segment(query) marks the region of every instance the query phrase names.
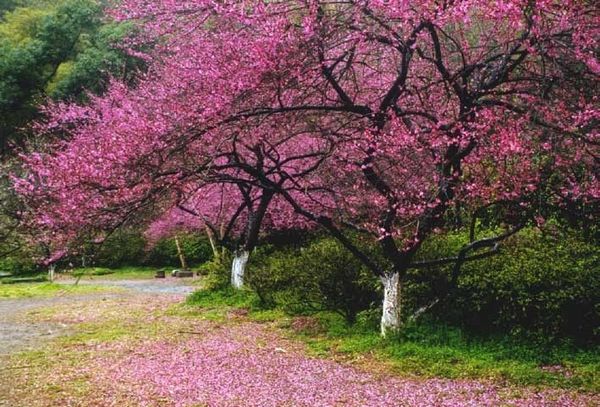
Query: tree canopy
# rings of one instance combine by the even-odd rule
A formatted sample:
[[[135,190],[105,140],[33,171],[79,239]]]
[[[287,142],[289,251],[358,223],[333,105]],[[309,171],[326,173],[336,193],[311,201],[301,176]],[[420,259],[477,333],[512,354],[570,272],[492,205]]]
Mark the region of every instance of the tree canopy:
[[[600,33],[600,13],[594,2],[512,1],[368,1],[218,2],[198,0],[184,2],[128,0],[112,12],[116,20],[135,21],[143,27],[144,36],[130,42],[131,46],[150,42],[158,45],[146,55],[151,67],[134,88],[115,80],[106,94],[85,104],[55,103],[47,107],[48,119],[38,126],[39,134],[60,134],[65,140],[52,151],[33,154],[26,158],[27,175],[16,181],[18,190],[27,198],[37,226],[63,236],[62,247],[83,231],[112,227],[150,207],[162,210],[176,207],[197,194],[207,207],[215,203],[201,198],[204,185],[234,184],[243,194],[229,197],[243,204],[245,190],[251,202],[261,202],[275,225],[304,221],[324,228],[382,280],[385,292],[381,332],[400,327],[401,286],[408,270],[434,264],[460,264],[495,253],[501,241],[515,233],[539,214],[540,192],[557,206],[565,199],[597,201],[600,196],[598,173],[598,67],[596,39]],[[447,215],[459,207],[468,208],[474,226],[485,209],[495,208],[503,230],[492,236],[479,236],[473,225],[469,242],[454,257],[416,261],[415,256],[426,239],[450,226]],[[349,230],[380,246],[382,256],[373,256],[356,245],[349,236]],[[249,221],[263,218],[254,214]]]

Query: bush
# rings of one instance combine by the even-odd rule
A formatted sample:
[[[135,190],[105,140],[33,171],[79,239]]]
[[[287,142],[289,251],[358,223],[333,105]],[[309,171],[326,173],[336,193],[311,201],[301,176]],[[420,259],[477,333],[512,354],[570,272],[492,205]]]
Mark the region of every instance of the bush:
[[[38,265],[34,262],[32,256],[28,253],[21,253],[23,254],[1,258],[0,261],[0,272],[7,273],[16,276],[32,275],[40,272]]]
[[[543,233],[535,229],[527,229],[503,243],[502,254],[463,265],[456,289],[445,302],[434,311],[437,318],[458,324],[479,332],[510,332],[514,334],[532,334],[547,340],[567,338],[588,342],[600,337],[600,249],[567,232]],[[424,270],[411,273],[406,296],[413,310],[417,303],[423,304],[449,289],[449,268]],[[460,243],[466,236],[453,235],[424,247],[425,253],[432,256],[443,254],[449,247]]]
[[[407,280],[404,284],[402,296],[402,309],[405,317],[412,315],[418,308],[432,303],[434,300],[444,298],[448,293],[450,289],[450,271],[449,267],[431,267],[426,269],[412,269],[408,271]],[[452,232],[442,235],[436,235],[425,241],[418,253],[417,260],[429,260],[453,256],[468,242],[468,234],[463,232]]]
[[[250,257],[250,260],[246,274],[245,283],[255,291],[259,299],[262,306],[267,308],[279,305],[278,297],[282,297],[282,293],[286,292],[296,283],[294,277],[295,270],[298,259],[298,253],[293,251],[275,251],[271,245],[263,245],[255,250]]]
[[[367,270],[335,240],[328,238],[322,238],[311,243],[308,247],[299,250],[268,253],[268,249],[262,248],[263,252],[256,253],[249,268],[247,279],[248,285],[254,289],[263,303],[267,305],[281,305],[290,312],[301,313],[330,310],[340,313],[350,323],[354,322],[358,313],[369,308],[379,301],[378,283],[371,273]]]
[[[219,259],[212,259],[199,266],[196,270],[199,274],[206,276],[205,284],[207,289],[214,289],[218,290],[227,288],[231,288],[230,285],[231,258],[228,254]]]

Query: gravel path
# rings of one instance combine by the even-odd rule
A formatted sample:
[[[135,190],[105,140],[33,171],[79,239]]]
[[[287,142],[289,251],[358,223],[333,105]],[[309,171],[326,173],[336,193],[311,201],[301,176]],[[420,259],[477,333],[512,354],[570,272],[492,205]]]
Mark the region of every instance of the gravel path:
[[[179,295],[183,296],[193,292],[195,288],[186,280],[166,278],[168,279],[144,280],[105,280],[99,279],[78,281],[80,285],[91,285],[122,289],[117,292],[104,292],[75,295],[60,295],[48,298],[25,298],[0,300],[0,357],[6,356],[12,353],[29,349],[44,341],[68,332],[69,328],[67,324],[51,322],[32,322],[24,318],[27,314],[57,305],[70,304],[75,308],[79,307],[87,303],[117,297],[124,297],[138,294]],[[74,284],[75,280],[66,280],[59,283],[66,285]]]
[[[182,279],[167,278],[163,279],[143,280],[104,280],[100,279],[82,280],[78,281],[80,285],[92,285],[119,288],[125,289],[131,292],[137,293],[154,294],[177,294],[186,295],[192,293],[196,288],[190,284],[188,280]],[[74,280],[66,280],[65,284],[73,284]]]

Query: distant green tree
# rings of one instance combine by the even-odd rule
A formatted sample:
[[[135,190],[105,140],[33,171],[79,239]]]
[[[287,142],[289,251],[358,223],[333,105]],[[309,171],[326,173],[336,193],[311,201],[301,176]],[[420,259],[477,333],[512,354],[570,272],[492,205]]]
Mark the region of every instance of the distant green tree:
[[[48,97],[55,99],[85,98],[85,91],[101,93],[110,75],[122,77],[134,71],[136,61],[115,45],[128,34],[130,28],[126,25],[107,22],[103,17],[103,5],[98,1],[92,0],[30,1],[2,1],[0,9],[5,11],[0,20],[0,150],[4,155],[12,142],[18,142],[24,138],[23,127],[38,115],[38,107]]]

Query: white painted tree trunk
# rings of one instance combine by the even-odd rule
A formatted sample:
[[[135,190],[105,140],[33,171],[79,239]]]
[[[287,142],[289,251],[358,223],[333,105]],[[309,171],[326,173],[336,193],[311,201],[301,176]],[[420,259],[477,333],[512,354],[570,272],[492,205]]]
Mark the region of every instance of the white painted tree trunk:
[[[241,251],[235,251],[234,257],[232,265],[231,276],[231,283],[234,288],[239,289],[243,288],[244,282],[244,276],[249,257],[249,251],[243,250]]]
[[[53,280],[54,282],[55,274],[55,264],[51,264],[50,266],[49,264],[48,275],[48,280],[52,282]]]
[[[390,273],[380,278],[383,284],[384,290],[383,308],[381,322],[381,335],[385,337],[387,334],[399,331],[401,324],[401,318],[400,313],[401,307],[400,303],[401,285],[399,273]]]

